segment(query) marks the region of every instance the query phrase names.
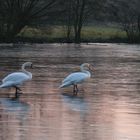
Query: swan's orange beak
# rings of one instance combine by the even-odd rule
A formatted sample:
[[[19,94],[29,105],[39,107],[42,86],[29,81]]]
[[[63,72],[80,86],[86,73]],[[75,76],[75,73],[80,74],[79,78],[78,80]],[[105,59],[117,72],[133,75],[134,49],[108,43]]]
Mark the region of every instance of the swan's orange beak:
[[[94,71],[94,69],[92,65],[90,63],[89,66],[88,66],[90,71]]]

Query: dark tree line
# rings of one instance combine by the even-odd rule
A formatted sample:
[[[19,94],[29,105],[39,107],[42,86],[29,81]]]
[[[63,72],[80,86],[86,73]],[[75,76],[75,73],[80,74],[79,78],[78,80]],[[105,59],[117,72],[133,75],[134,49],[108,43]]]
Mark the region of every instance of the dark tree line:
[[[74,34],[74,41],[78,44],[81,40],[81,33],[83,25],[87,23],[88,20],[93,21],[96,19],[108,20],[108,22],[113,21],[119,24],[122,28],[127,34],[128,38],[131,42],[135,42],[136,40],[140,40],[140,0],[133,0],[128,2],[128,0],[0,0],[0,37],[2,38],[11,39],[15,37],[25,26],[29,25],[29,26],[41,24],[47,24],[54,23],[58,24],[65,25],[67,33],[66,36],[68,43],[72,37],[71,35]]]
[[[81,39],[81,32],[83,25],[90,16],[95,14],[97,10],[100,11],[102,5],[104,0],[66,0],[15,0],[0,0],[0,37],[3,37],[9,39],[14,37],[27,25],[37,24],[42,23],[43,19],[46,23],[46,24],[50,22],[50,20],[54,20],[54,22],[59,22],[67,27],[67,40],[70,40],[70,35],[73,29],[74,33],[74,42],[79,43]]]

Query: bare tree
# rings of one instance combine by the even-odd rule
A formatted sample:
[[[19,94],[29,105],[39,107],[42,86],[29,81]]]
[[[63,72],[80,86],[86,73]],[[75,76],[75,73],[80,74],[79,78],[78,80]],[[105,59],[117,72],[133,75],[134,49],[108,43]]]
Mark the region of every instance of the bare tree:
[[[1,31],[3,28],[3,35],[9,38],[15,37],[14,36],[18,33],[19,33],[21,29],[25,27],[26,25],[30,25],[32,23],[38,22],[38,21],[46,16],[48,11],[56,4],[56,0],[0,0],[0,23]]]
[[[92,17],[93,19],[93,15],[96,15],[102,8],[103,4],[103,0],[97,0],[99,1],[95,0],[69,0],[65,1],[65,7],[66,7],[64,16],[65,18],[67,29],[67,37],[69,41],[70,37],[70,36],[72,29],[73,26],[74,34],[74,39],[75,43],[80,43],[81,39],[81,33],[83,25],[86,23],[87,19],[88,19]]]
[[[139,0],[135,0],[127,2],[129,1],[126,0],[108,0],[107,7],[107,8],[114,18],[115,21],[120,24],[123,30],[126,31],[127,36],[130,41],[133,42],[134,42],[140,38],[140,10],[139,8],[140,4]]]

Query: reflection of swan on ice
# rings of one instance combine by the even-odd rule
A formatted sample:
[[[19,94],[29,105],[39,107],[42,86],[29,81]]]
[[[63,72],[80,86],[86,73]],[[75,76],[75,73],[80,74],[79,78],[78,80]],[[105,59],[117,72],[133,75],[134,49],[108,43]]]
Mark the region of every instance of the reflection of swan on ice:
[[[26,119],[26,117],[29,111],[29,105],[26,103],[22,102],[17,99],[18,100],[13,99],[15,100],[8,98],[1,98],[0,101],[0,106],[2,106],[2,108],[4,111],[4,112],[9,114],[12,115],[14,114],[17,118],[22,119]]]
[[[84,102],[84,98],[75,96],[65,95],[67,94],[62,94],[63,100],[65,104],[73,110],[76,111],[86,112],[88,108],[87,109],[87,105],[85,101]]]

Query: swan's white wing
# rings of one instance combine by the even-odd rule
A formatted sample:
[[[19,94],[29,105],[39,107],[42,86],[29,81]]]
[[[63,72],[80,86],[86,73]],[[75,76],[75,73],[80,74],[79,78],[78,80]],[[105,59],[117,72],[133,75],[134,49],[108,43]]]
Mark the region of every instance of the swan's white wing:
[[[26,74],[22,72],[15,72],[13,73],[12,73],[6,76],[2,81],[4,83],[9,82],[18,83],[16,84],[20,83],[19,84],[25,81],[29,80],[29,76]]]
[[[68,86],[74,84],[80,83],[84,81],[84,80],[88,78],[88,75],[86,73],[80,72],[75,72],[77,73],[73,73],[69,75],[62,81],[62,85],[59,87],[63,87]]]
[[[84,80],[89,77],[88,76],[86,73],[80,72],[76,72],[74,73],[73,73],[67,76],[62,82],[63,83],[70,81],[72,82],[75,81],[79,81]]]

